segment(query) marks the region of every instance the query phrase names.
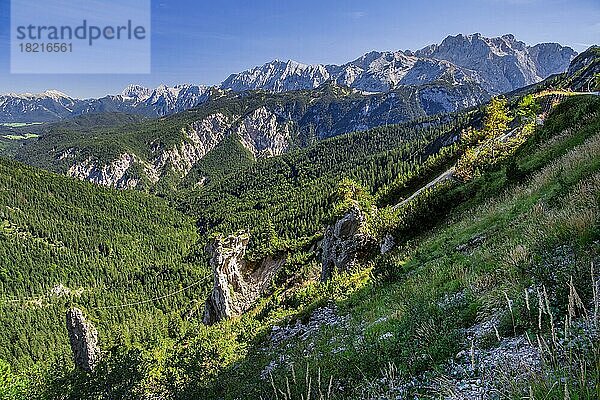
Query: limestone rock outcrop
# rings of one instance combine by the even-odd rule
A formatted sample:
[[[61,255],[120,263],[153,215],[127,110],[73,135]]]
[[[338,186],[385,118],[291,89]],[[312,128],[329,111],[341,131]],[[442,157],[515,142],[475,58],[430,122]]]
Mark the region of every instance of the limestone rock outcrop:
[[[210,263],[214,276],[214,285],[211,293],[206,301],[203,319],[204,324],[209,325],[240,315],[250,309],[258,298],[268,290],[272,279],[280,268],[285,264],[285,258],[279,259],[268,257],[257,263],[248,262],[245,258],[246,252],[250,238],[248,233],[241,232],[227,237],[217,237],[208,245],[206,250],[211,256]]]
[[[334,224],[327,228],[321,245],[322,249],[322,265],[321,280],[329,280],[335,271],[347,271],[358,264],[361,258],[371,252],[376,245],[376,240],[366,232],[366,215],[358,207],[354,207]]]
[[[290,122],[282,118],[278,118],[277,115],[265,107],[260,107],[250,114],[243,118],[236,131],[239,136],[242,143],[256,158],[277,156],[286,152],[290,144],[291,132]]]
[[[94,326],[86,320],[81,310],[77,308],[72,308],[67,311],[66,316],[66,326],[68,331],[69,339],[75,364],[80,368],[86,371],[90,372],[94,370],[101,358],[101,351],[98,342],[98,333]]]
[[[127,189],[136,187],[139,181],[137,178],[128,177],[128,170],[136,163],[136,158],[133,154],[123,153],[110,163],[104,164],[89,157],[85,161],[73,164],[66,173],[68,176],[82,180],[86,180],[95,184],[105,186],[121,189]]]

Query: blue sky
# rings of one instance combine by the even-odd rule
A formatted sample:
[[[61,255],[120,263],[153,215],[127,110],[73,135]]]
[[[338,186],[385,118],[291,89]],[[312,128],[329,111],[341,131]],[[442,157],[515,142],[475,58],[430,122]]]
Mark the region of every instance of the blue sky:
[[[325,0],[284,1],[280,0],[235,1],[231,0],[152,0],[152,74],[141,75],[11,75],[9,54],[10,0],[0,0],[0,92],[38,92],[48,89],[57,89],[76,97],[93,97],[119,92],[130,82],[152,87],[164,83],[170,85],[181,83],[218,84],[230,74],[276,59],[292,59],[306,63],[344,63],[372,50],[417,49],[439,41],[451,34],[480,32],[488,37],[510,33],[529,44],[544,42],[558,42],[580,51],[592,44],[600,42],[600,0],[469,0],[457,2],[444,1],[354,0],[335,1]]]

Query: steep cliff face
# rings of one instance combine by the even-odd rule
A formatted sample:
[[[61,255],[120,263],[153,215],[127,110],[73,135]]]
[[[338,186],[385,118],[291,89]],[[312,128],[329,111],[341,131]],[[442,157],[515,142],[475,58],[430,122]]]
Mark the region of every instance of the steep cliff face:
[[[183,129],[184,135],[184,139],[179,145],[167,150],[156,149],[156,153],[160,154],[151,162],[156,175],[160,176],[166,166],[171,166],[182,177],[186,176],[197,161],[201,159],[221,141],[226,135],[231,125],[231,119],[220,113],[216,113],[193,123]]]
[[[89,322],[87,322],[81,310],[77,308],[72,308],[66,312],[66,325],[75,364],[80,368],[86,371],[90,372],[94,370],[101,358],[101,351],[98,345],[98,333],[94,326]]]
[[[76,163],[71,166],[67,172],[67,175],[81,180],[86,180],[99,185],[122,189],[135,188],[139,181],[137,178],[131,177],[127,174],[136,161],[136,156],[126,153],[120,155],[114,160],[108,164],[103,164],[99,161],[95,161],[89,158],[82,162]]]
[[[400,52],[371,52],[356,60],[337,68],[332,68],[335,83],[346,86],[369,92],[384,92],[395,88],[410,71],[418,60],[416,57]]]
[[[329,280],[335,271],[342,272],[347,271],[357,265],[363,255],[367,254],[375,248],[377,244],[375,239],[367,233],[366,226],[366,216],[356,205],[334,224],[327,228],[321,245],[322,249],[322,265],[321,280]]]
[[[270,257],[263,260],[257,265],[251,264],[245,260],[246,251],[250,239],[248,233],[242,232],[226,237],[217,237],[208,245],[206,250],[211,256],[210,263],[214,276],[214,283],[212,292],[206,301],[203,319],[204,324],[209,325],[240,315],[251,307],[258,298],[268,290],[271,280],[277,272],[285,263],[285,259],[274,259]]]
[[[567,67],[576,55],[576,53],[570,49],[563,47],[556,43],[542,43],[529,48],[529,52],[535,63],[537,70],[537,75],[541,77],[548,77],[548,76],[564,72],[566,67]]]
[[[421,85],[438,81],[444,81],[454,85],[460,85],[470,83],[475,83],[480,84],[481,80],[475,72],[455,66],[454,64],[444,60],[426,59],[419,59],[412,67],[402,78],[399,83],[403,85]]]
[[[211,256],[210,262],[214,276],[214,283],[213,290],[206,302],[203,323],[209,325],[242,313],[247,302],[246,298],[250,289],[242,275],[242,270],[246,268],[244,258],[249,240],[248,234],[243,233],[223,238],[218,238],[208,245],[206,250]]]
[[[240,138],[242,143],[256,158],[276,156],[284,153],[288,148],[290,144],[290,123],[284,120],[280,120],[275,113],[271,112],[265,107],[260,107],[244,118],[238,126],[235,132]]]
[[[441,86],[432,85],[423,87],[417,91],[417,97],[421,108],[425,115],[431,115],[455,112],[478,105],[489,99],[489,95],[478,85],[471,85]]]
[[[418,56],[448,61],[459,67],[475,72],[484,88],[490,93],[495,94],[507,92],[538,82],[552,74],[565,71],[576,54],[572,49],[555,44],[543,44],[531,47],[520,41],[516,40],[513,35],[506,35],[495,38],[486,38],[480,34],[464,35],[460,34],[455,36],[449,36],[438,45],[429,46],[417,52]]]
[[[148,152],[138,152],[134,153],[124,152],[113,158],[100,159],[100,154],[96,157],[96,149],[83,147],[69,147],[65,150],[58,151],[53,146],[48,150],[48,154],[55,153],[51,161],[58,166],[65,166],[66,175],[100,185],[121,189],[135,188],[142,182],[158,183],[165,174],[172,174],[182,180],[196,164],[229,135],[235,135],[246,148],[257,158],[277,156],[286,152],[291,143],[291,132],[294,122],[281,117],[276,112],[281,108],[261,106],[251,111],[244,117],[216,112],[196,121],[187,124],[181,129],[179,142],[167,147],[160,144],[161,138],[159,133],[151,143],[140,145],[149,147]],[[82,159],[82,155],[91,152],[95,155]],[[123,150],[130,148],[130,145],[124,145]]]

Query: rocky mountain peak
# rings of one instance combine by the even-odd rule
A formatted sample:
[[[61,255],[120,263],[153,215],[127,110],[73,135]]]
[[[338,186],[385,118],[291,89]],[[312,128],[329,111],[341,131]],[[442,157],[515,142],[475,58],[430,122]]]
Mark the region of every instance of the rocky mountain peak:
[[[530,47],[509,34],[494,38],[487,38],[477,33],[470,35],[463,35],[449,36],[438,45],[429,46],[415,53],[419,56],[448,61],[456,66],[476,73],[484,88],[491,94],[497,94],[506,92],[538,82],[552,74],[565,71],[576,53],[572,49],[556,44],[542,44]]]
[[[60,91],[56,90],[46,90],[39,96],[42,97],[48,97],[54,99],[72,99],[70,96]]]
[[[488,38],[479,33],[466,35],[462,34],[447,37],[439,44],[433,44],[415,52],[409,51],[372,51],[346,64],[340,65],[307,65],[292,61],[283,62],[277,60],[231,76],[221,84],[222,88],[237,91],[260,89],[278,92],[302,89],[313,89],[328,80],[366,92],[386,92],[403,85],[428,84],[442,79],[452,84],[459,84],[467,81],[479,83],[492,95],[514,90],[527,85],[538,82],[552,74],[564,71],[575,54],[572,49],[555,44],[530,47],[510,34],[494,38]],[[446,63],[424,63],[423,59],[436,59]],[[418,73],[410,73],[418,66]],[[409,74],[411,78],[403,80]]]
[[[138,85],[133,84],[128,86],[121,92],[121,95],[125,97],[138,98],[138,99],[143,98],[147,98],[152,92],[152,90],[148,88]]]

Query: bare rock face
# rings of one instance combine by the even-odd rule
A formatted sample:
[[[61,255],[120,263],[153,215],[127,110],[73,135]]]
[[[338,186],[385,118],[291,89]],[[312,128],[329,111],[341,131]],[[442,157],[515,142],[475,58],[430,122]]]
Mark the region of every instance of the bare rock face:
[[[334,271],[346,271],[358,264],[361,257],[369,253],[376,243],[374,238],[365,232],[366,220],[365,214],[357,207],[354,207],[333,225],[328,227],[326,231],[321,245],[323,250],[322,257],[322,267],[321,278],[323,281],[330,279]]]
[[[235,131],[239,136],[243,145],[257,158],[264,157],[270,157],[280,155],[287,151],[290,143],[290,126],[289,122],[277,117],[277,115],[269,110],[265,107],[260,107],[243,119]]]
[[[245,231],[226,237],[218,237],[206,247],[211,256],[210,262],[214,276],[214,285],[213,290],[206,302],[203,320],[204,324],[209,325],[241,314],[249,310],[257,299],[268,290],[271,280],[277,272],[285,263],[285,259],[275,259],[271,257],[267,257],[259,263],[251,263],[244,259],[249,241],[249,235]]]
[[[81,180],[86,180],[95,184],[122,189],[132,188],[138,185],[138,180],[130,177],[126,174],[136,161],[136,156],[126,153],[120,155],[110,163],[105,165],[89,158],[82,162],[76,163],[71,166],[67,172],[67,175]]]
[[[89,372],[93,371],[100,359],[101,353],[98,343],[98,335],[97,331],[91,323],[87,322],[81,310],[77,308],[72,308],[66,312],[66,324],[75,364],[82,369]]]
[[[151,170],[153,170],[154,174],[146,172],[149,176],[153,175],[156,177],[152,182],[156,183],[169,165],[180,177],[185,177],[196,163],[221,142],[225,137],[230,126],[231,122],[226,116],[220,113],[215,113],[201,120],[192,123],[183,129],[185,139],[179,144],[170,149],[166,149],[155,148],[158,155],[152,162]]]

